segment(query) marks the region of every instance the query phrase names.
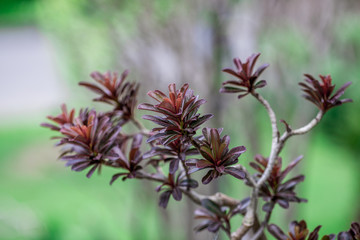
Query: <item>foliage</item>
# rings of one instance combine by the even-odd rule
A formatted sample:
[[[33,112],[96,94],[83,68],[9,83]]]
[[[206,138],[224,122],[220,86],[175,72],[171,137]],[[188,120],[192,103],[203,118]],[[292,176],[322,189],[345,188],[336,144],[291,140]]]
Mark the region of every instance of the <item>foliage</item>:
[[[62,113],[54,117],[48,117],[54,124],[45,123],[41,125],[62,134],[55,139],[60,139],[58,145],[65,146],[60,157],[75,171],[82,171],[90,167],[86,177],[91,177],[94,172],[105,166],[121,170],[121,172],[114,174],[110,182],[112,184],[120,177],[155,181],[161,184],[155,189],[160,193],[159,206],[166,208],[171,196],[177,201],[182,200],[184,194],[204,208],[195,211],[195,218],[205,220],[194,229],[200,231],[205,229],[215,233],[222,229],[231,240],[241,239],[250,228],[254,228],[254,238],[261,237],[268,224],[267,230],[278,239],[305,240],[318,240],[319,225],[309,234],[305,221],[291,222],[289,235],[284,234],[280,228],[273,224],[268,225],[272,213],[276,204],[288,209],[290,202],[306,202],[306,200],[298,197],[294,187],[305,179],[304,174],[285,180],[287,176],[300,161],[302,157],[295,159],[283,170],[280,154],[288,138],[297,135],[304,134],[314,128],[328,110],[345,102],[350,102],[350,99],[339,100],[350,83],[345,84],[333,96],[334,86],[331,82],[331,76],[321,76],[322,84],[307,73],[306,80],[310,85],[301,83],[307,100],[312,101],[319,109],[318,116],[300,129],[292,129],[285,120],[286,129],[282,136],[277,126],[276,115],[267,101],[256,90],[265,86],[267,81],[263,80],[256,83],[259,76],[269,65],[265,63],[253,73],[254,66],[260,54],[254,54],[243,63],[239,58],[234,60],[237,70],[226,69],[223,71],[238,78],[238,81],[228,81],[220,91],[226,93],[241,92],[239,98],[250,95],[260,102],[268,112],[272,126],[273,136],[269,157],[255,155],[255,161],[249,164],[258,172],[254,175],[249,174],[246,168],[238,163],[238,157],[247,150],[243,145],[230,148],[230,136],[221,136],[222,129],[203,127],[201,136],[197,132],[207,120],[211,118],[212,114],[199,114],[199,108],[206,102],[193,94],[187,83],[179,89],[172,83],[168,87],[170,93],[166,94],[158,90],[149,91],[148,95],[157,101],[157,104],[141,103],[137,109],[151,111],[155,115],[143,115],[144,119],[149,120],[157,125],[152,131],[146,130],[135,117],[134,110],[139,84],[126,82],[127,70],[120,77],[115,73],[93,73],[92,76],[101,86],[83,82],[79,83],[101,96],[93,100],[113,105],[113,109],[107,112],[98,112],[94,110],[82,109],[76,117],[74,108],[68,113],[66,106],[62,104]],[[252,194],[241,201],[221,193],[209,196],[200,195],[194,189],[198,187],[198,183],[190,174],[204,169],[208,169],[201,182],[206,185],[216,178],[229,175],[245,182],[252,189]],[[359,239],[359,223],[352,223],[350,231],[339,233],[338,238]],[[260,197],[266,202],[263,206],[266,216],[256,230],[254,220],[259,221],[256,208]],[[231,218],[239,214],[244,216],[241,226],[232,233]],[[123,131],[123,125],[133,123],[140,131],[130,134]],[[141,149],[142,137],[147,137],[147,150],[143,155]],[[169,173],[164,174],[163,170],[165,166],[169,166]],[[332,239],[332,234],[321,239]],[[126,146],[132,141],[130,148]]]

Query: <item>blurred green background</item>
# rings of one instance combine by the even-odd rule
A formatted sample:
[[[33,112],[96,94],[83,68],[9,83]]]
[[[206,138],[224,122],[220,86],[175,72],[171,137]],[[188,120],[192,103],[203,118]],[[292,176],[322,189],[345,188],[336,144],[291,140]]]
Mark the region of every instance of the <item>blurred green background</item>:
[[[288,211],[276,207],[271,221],[285,228],[288,221],[306,219],[310,229],[323,224],[320,234],[334,233],[348,229],[351,221],[360,220],[360,123],[359,86],[360,72],[360,2],[356,0],[310,0],[296,1],[274,0],[265,1],[207,0],[148,0],[1,0],[0,8],[0,164],[0,239],[213,239],[209,233],[193,234],[191,229],[194,223],[191,219],[194,206],[185,201],[179,203],[171,200],[167,211],[157,207],[157,194],[152,183],[136,181],[118,182],[110,187],[108,183],[114,171],[105,168],[103,174],[87,179],[83,173],[76,173],[64,168],[62,162],[57,161],[58,150],[49,139],[54,134],[38,126],[48,115],[59,114],[59,105],[65,101],[70,107],[92,106],[100,109],[104,107],[88,101],[93,95],[76,86],[79,81],[89,80],[89,73],[95,70],[101,71],[130,69],[130,79],[141,82],[140,101],[150,101],[145,96],[147,91],[154,88],[165,90],[170,82],[182,83],[188,82],[197,93],[208,101],[203,111],[214,113],[217,117],[210,122],[210,126],[222,127],[232,140],[232,146],[245,145],[249,150],[239,160],[245,167],[257,152],[268,156],[271,130],[265,110],[249,97],[239,102],[234,95],[219,95],[218,90],[221,82],[229,78],[219,70],[232,66],[232,57],[245,58],[254,52],[262,52],[259,63],[270,63],[270,67],[263,75],[269,85],[260,91],[271,102],[279,119],[286,119],[294,128],[304,125],[316,114],[316,108],[302,98],[297,83],[302,80],[302,74],[330,74],[338,87],[348,81],[354,82],[344,96],[355,101],[329,111],[319,126],[310,134],[291,139],[282,155],[285,164],[301,154],[306,156],[296,171],[306,175],[305,182],[298,185],[299,196],[309,199],[308,204],[292,205]],[[224,177],[212,187],[199,189],[204,193],[220,190],[237,198],[246,197],[250,190],[236,180]],[[242,218],[237,217],[233,223],[235,230]]]

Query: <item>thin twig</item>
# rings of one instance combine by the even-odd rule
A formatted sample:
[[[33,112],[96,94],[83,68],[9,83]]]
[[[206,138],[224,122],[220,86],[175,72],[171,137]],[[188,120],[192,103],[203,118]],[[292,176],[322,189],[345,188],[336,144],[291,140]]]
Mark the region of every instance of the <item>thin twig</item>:
[[[188,171],[188,168],[185,163],[185,158],[184,156],[186,155],[180,154],[178,156],[180,160],[181,163],[186,175],[187,180],[191,180],[189,179],[191,178],[189,173]],[[188,190],[191,188],[188,186],[187,189]]]
[[[272,130],[272,142],[270,154],[268,164],[264,172],[261,177],[258,181],[257,184],[257,188],[258,188],[267,180],[270,175],[274,165],[278,152],[279,135],[280,135],[278,130],[276,116],[273,110],[270,105],[262,96],[257,93],[252,92],[254,93],[251,94],[264,106],[268,113],[270,119]]]
[[[260,227],[254,235],[251,240],[256,240],[260,238],[263,233],[265,228],[266,228],[270,219],[275,203],[272,200],[270,203],[270,208],[268,212],[266,214],[264,221],[262,222]]]
[[[185,188],[181,188],[182,192],[186,195],[195,203],[199,205],[201,205],[201,201],[205,199],[209,199],[221,206],[227,206],[230,208],[234,208],[240,204],[240,201],[224,194],[222,193],[217,193],[211,196],[205,195],[200,194],[193,190],[188,190]],[[157,174],[151,174],[144,172],[139,172],[141,173],[136,176],[136,178],[141,179],[145,179],[158,182],[165,182],[166,180],[165,176],[160,176]]]
[[[246,233],[253,225],[256,214],[257,205],[258,197],[258,191],[262,185],[266,182],[270,175],[274,166],[276,159],[283,148],[285,143],[290,136],[299,135],[307,133],[319,123],[323,116],[324,112],[320,110],[315,118],[311,120],[308,124],[303,127],[294,130],[288,129],[280,138],[280,134],[278,130],[276,116],[270,105],[262,96],[257,93],[253,92],[252,95],[264,106],[268,113],[270,120],[272,128],[272,142],[270,154],[267,166],[264,172],[258,181],[253,185],[253,189],[251,198],[250,203],[247,209],[247,212],[243,220],[242,224],[232,235],[231,240],[238,240],[242,238]],[[270,218],[271,211],[266,217],[262,225],[253,238],[256,239],[260,237],[269,219],[266,220],[266,218]]]
[[[255,220],[257,205],[258,197],[258,193],[259,189],[263,183],[267,180],[270,175],[275,163],[276,158],[278,153],[279,135],[280,135],[278,130],[276,116],[273,110],[268,102],[260,94],[253,92],[251,94],[264,106],[268,113],[270,119],[272,130],[272,142],[270,154],[268,164],[264,172],[261,177],[256,183],[253,188],[250,203],[247,209],[246,215],[245,216],[240,227],[232,235],[232,240],[237,240],[241,239],[254,224]]]
[[[281,151],[287,139],[292,136],[296,135],[300,135],[304,134],[308,132],[316,126],[321,120],[324,114],[324,113],[321,109],[317,114],[315,118],[311,120],[308,124],[300,128],[294,130],[290,129],[290,131],[286,131],[281,137],[280,140],[280,151]]]

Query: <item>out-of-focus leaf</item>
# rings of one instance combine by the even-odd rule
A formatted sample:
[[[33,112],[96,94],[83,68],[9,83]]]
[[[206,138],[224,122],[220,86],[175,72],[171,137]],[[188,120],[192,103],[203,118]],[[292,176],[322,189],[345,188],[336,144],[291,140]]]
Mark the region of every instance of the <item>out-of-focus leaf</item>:
[[[213,178],[213,170],[209,170],[206,175],[202,178],[202,183],[205,185],[211,182]]]
[[[198,186],[198,182],[196,180],[192,179],[186,179],[182,180],[179,184],[179,186],[187,187],[192,188],[197,188]]]
[[[168,203],[171,193],[171,191],[167,191],[163,192],[160,196],[159,202],[159,206],[165,208],[167,207]]]
[[[206,199],[201,200],[201,205],[208,210],[219,216],[222,216],[223,214],[222,210],[221,210],[220,206],[211,200],[206,198]]]
[[[177,158],[173,159],[170,163],[169,167],[169,171],[172,175],[173,174],[177,171],[179,164],[180,160]]]
[[[182,194],[181,190],[177,187],[176,187],[172,190],[172,195],[173,197],[176,201],[180,201],[182,198]]]
[[[288,238],[284,233],[277,225],[273,224],[269,224],[267,228],[269,232],[270,233],[278,240],[287,240]]]
[[[289,189],[293,187],[299,183],[303,181],[304,181],[305,177],[304,175],[300,175],[298,176],[293,178],[287,181],[279,186],[279,191],[286,190],[284,189]]]
[[[239,179],[244,179],[246,175],[245,172],[240,169],[233,167],[229,167],[225,168],[224,172],[225,172]]]
[[[320,225],[316,227],[310,234],[308,238],[308,240],[317,240],[318,238],[318,233],[321,227],[321,225]]]

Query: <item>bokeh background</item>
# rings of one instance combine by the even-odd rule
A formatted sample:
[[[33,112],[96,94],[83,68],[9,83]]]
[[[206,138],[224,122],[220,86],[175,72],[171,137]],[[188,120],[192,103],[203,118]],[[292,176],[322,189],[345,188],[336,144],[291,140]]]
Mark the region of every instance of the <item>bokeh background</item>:
[[[130,79],[141,82],[140,101],[149,101],[145,92],[155,89],[166,90],[168,83],[175,82],[179,85],[186,82],[203,98],[209,100],[202,111],[214,113],[216,117],[208,125],[212,127],[224,126],[224,132],[232,137],[232,145],[245,145],[249,149],[239,160],[246,167],[256,153],[269,154],[271,131],[266,111],[251,97],[238,101],[234,95],[220,95],[218,91],[221,82],[229,78],[220,69],[232,66],[232,57],[245,58],[255,52],[262,52],[259,63],[271,63],[263,75],[269,85],[260,91],[271,103],[280,119],[285,119],[293,126],[298,127],[308,122],[316,113],[316,107],[302,99],[297,83],[303,79],[302,74],[331,74],[337,87],[348,81],[354,82],[345,94],[355,102],[330,110],[319,126],[310,134],[291,139],[282,155],[283,161],[287,163],[302,153],[306,157],[295,171],[306,174],[305,182],[298,185],[299,196],[309,199],[307,204],[292,204],[288,211],[276,207],[271,221],[285,228],[289,221],[305,219],[311,229],[320,224],[324,225],[319,234],[335,233],[348,228],[351,221],[360,220],[360,107],[359,103],[360,79],[360,0],[306,0],[298,1],[276,0],[183,0],[0,0],[0,239],[204,239],[212,239],[211,234],[193,234],[192,204],[186,201],[179,203],[171,200],[167,210],[157,208],[157,194],[153,183],[136,181],[117,182],[112,186],[108,186],[113,169],[104,169],[102,175],[87,179],[84,173],[75,173],[63,167],[63,163],[57,160],[58,152],[50,138],[54,134],[39,126],[46,116],[60,113],[59,105],[64,102],[75,108],[87,106],[103,109],[102,105],[89,102],[94,95],[77,86],[78,81],[90,80],[89,75],[94,70],[104,71],[108,70],[119,71],[130,68]],[[220,190],[239,199],[246,197],[250,190],[234,179],[224,177],[213,186],[200,189],[202,193]],[[240,223],[241,217],[234,219],[234,229]]]

